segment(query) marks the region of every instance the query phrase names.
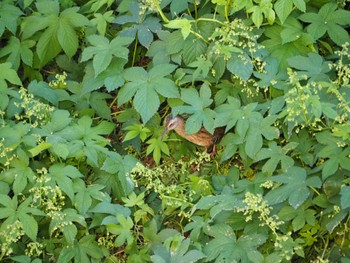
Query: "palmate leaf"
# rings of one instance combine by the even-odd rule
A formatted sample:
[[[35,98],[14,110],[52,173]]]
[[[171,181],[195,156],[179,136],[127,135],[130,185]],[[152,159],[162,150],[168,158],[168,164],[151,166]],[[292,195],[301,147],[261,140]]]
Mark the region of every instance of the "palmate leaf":
[[[263,118],[262,114],[254,110],[256,109],[257,103],[251,103],[241,108],[240,101],[237,99],[229,96],[226,103],[221,105],[216,108],[217,115],[215,121],[215,127],[226,126],[226,132],[235,126],[236,134],[240,137],[234,136],[229,136],[233,139],[234,138],[236,142],[240,140],[245,143],[245,150],[249,157],[255,160],[257,152],[261,149],[263,143],[263,137],[269,140],[272,140],[279,137],[279,132],[277,128],[272,126],[277,117],[278,116],[273,115]],[[230,147],[234,150],[235,148]]]
[[[274,6],[276,13],[280,20],[282,24],[284,23],[286,19],[293,10],[293,5],[303,12],[305,12],[306,8],[306,6],[304,0],[277,0]]]
[[[57,263],[61,263],[70,262],[73,258],[75,262],[80,263],[87,262],[91,262],[89,258],[93,258],[96,262],[102,259],[103,255],[103,253],[100,247],[97,243],[96,241],[96,237],[93,235],[87,235],[82,237],[79,241],[70,246],[66,246],[60,251]]]
[[[294,41],[291,41],[287,43],[282,39],[281,34],[283,27],[279,25],[274,25],[267,28],[264,34],[269,38],[261,43],[267,48],[270,53],[270,57],[277,59],[279,62],[279,68],[284,70],[287,66],[287,60],[291,57],[298,55],[306,55],[312,51],[309,46],[312,42],[312,39],[304,35],[301,36]]]
[[[180,262],[185,263],[189,263],[196,262],[201,259],[205,257],[205,255],[200,251],[195,249],[191,250],[189,250],[190,243],[190,239],[186,239],[181,242],[179,242],[180,244],[176,249],[172,248],[170,252],[169,250],[164,247],[166,246],[157,246],[154,250],[154,254],[156,255],[151,256],[152,262],[157,263],[161,263],[165,262],[174,263]]]
[[[349,42],[350,38],[348,32],[341,26],[350,25],[350,11],[339,9],[336,3],[331,2],[326,4],[321,7],[318,13],[309,13],[303,14],[298,18],[304,22],[311,23],[306,28],[309,34],[316,40],[320,38],[327,32],[330,38],[338,45],[344,44],[345,42]]]
[[[181,99],[188,105],[184,106],[178,106],[173,108],[173,115],[183,114],[187,114],[192,115],[186,120],[185,130],[186,134],[190,134],[198,132],[203,125],[206,130],[213,134],[214,130],[214,124],[215,112],[209,108],[213,101],[211,98],[211,89],[207,84],[203,84],[199,92],[193,88],[183,89],[181,93]]]
[[[19,65],[22,60],[25,65],[32,66],[33,57],[33,53],[30,48],[34,46],[35,45],[35,41],[31,40],[27,40],[21,41],[17,38],[13,36],[12,36],[9,41],[7,46],[1,49],[0,52],[0,57],[8,56],[6,60],[8,62],[12,63],[14,69],[18,69]]]
[[[120,33],[120,36],[129,37],[133,38],[133,39],[137,38],[141,45],[148,48],[152,42],[154,38],[153,33],[155,33],[162,28],[158,18],[149,16],[141,15],[142,11],[140,11],[140,5],[136,2],[130,2],[128,10],[130,14],[118,16],[113,22],[113,23],[125,25],[123,29]]]
[[[129,50],[126,46],[128,46],[134,39],[127,37],[122,37],[118,36],[113,39],[110,42],[106,37],[98,35],[92,35],[87,38],[89,42],[92,46],[85,48],[83,52],[82,51],[82,56],[81,61],[83,62],[88,60],[93,57],[93,66],[95,73],[95,77],[99,75],[102,72],[107,69],[111,62],[113,57],[119,58],[127,60],[128,56]]]
[[[211,227],[210,231],[213,235],[214,239],[208,242],[208,244],[204,248],[204,253],[207,255],[206,262],[248,262],[263,262],[263,257],[257,248],[266,241],[266,236],[259,234],[255,234],[243,235],[237,239],[237,238],[231,228],[227,225],[215,225]]]
[[[268,158],[269,160],[263,165],[262,170],[264,173],[271,174],[275,171],[278,164],[281,163],[281,165],[282,171],[286,172],[289,168],[293,166],[294,162],[293,158],[287,156],[287,152],[290,150],[294,149],[297,145],[297,143],[290,143],[283,147],[278,146],[276,142],[272,141],[267,145],[270,147],[261,149],[257,154],[255,160],[256,162]]]
[[[59,5],[58,1],[45,0],[47,1],[41,1],[36,3],[36,7],[39,12],[25,18],[21,24],[21,32],[24,39],[28,39],[38,32],[44,30],[41,34],[38,41],[36,51],[40,60],[40,66],[43,66],[53,58],[59,54],[62,49],[66,53],[68,57],[72,57],[76,52],[78,48],[78,36],[76,32],[76,29],[90,24],[89,20],[84,16],[78,13],[79,7],[74,7],[66,9],[60,13],[59,10]]]
[[[329,81],[329,76],[325,73],[327,73],[331,70],[330,68],[330,64],[329,62],[325,62],[323,58],[319,55],[315,53],[309,53],[307,57],[301,56],[296,56],[289,59],[288,58],[288,63],[290,66],[295,68],[299,70],[301,74],[305,74],[309,79],[311,81]]]
[[[156,65],[148,72],[140,67],[134,67],[126,69],[123,75],[127,82],[120,90],[118,94],[118,104],[119,106],[125,103],[134,97],[133,101],[135,108],[140,114],[144,123],[150,120],[157,111],[160,104],[159,95],[168,98],[179,98],[179,92],[174,82],[165,76],[169,75],[177,66],[169,64]]]
[[[281,203],[288,199],[290,205],[296,209],[305,202],[305,201],[309,196],[311,192],[310,187],[321,188],[322,182],[319,177],[308,177],[304,168],[294,166],[289,168],[286,172],[282,174],[277,176],[269,177],[269,180],[283,184],[277,188],[272,189],[265,197],[269,204],[273,205]]]
[[[17,33],[16,32],[17,26],[17,20],[22,14],[21,10],[13,4],[9,4],[12,2],[5,3],[3,3],[7,1],[4,1],[0,3],[0,38],[6,29],[7,29],[13,34]]]

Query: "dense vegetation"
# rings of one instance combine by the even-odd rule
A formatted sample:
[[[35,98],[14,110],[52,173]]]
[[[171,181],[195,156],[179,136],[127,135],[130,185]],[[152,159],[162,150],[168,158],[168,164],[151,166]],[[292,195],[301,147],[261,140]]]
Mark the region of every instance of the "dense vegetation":
[[[122,0],[61,0],[2,0],[0,4],[0,167],[0,262],[154,262],[158,263],[215,262],[350,262],[350,83],[350,54],[349,50],[350,4],[348,0]],[[210,132],[223,125],[227,129],[214,159],[200,149],[171,132],[161,141],[164,117],[170,113],[187,116],[186,133],[195,133],[203,126]]]

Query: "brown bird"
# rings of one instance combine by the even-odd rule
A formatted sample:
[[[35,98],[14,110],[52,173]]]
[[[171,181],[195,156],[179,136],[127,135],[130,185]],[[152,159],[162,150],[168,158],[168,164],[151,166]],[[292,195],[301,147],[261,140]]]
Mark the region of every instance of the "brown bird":
[[[198,132],[191,134],[185,134],[185,125],[186,121],[183,117],[179,116],[172,117],[171,115],[168,115],[164,122],[164,131],[162,135],[162,139],[165,135],[165,134],[171,130],[175,130],[176,133],[187,140],[197,145],[205,147],[205,152],[210,153],[213,158],[216,154],[216,145],[223,136],[225,131],[224,127],[220,127],[215,129],[214,134],[209,133],[203,126]]]

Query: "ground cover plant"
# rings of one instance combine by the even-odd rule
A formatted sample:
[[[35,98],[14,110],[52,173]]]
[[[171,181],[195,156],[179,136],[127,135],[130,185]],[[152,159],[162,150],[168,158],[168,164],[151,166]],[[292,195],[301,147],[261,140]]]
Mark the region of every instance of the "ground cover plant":
[[[72,0],[5,0],[0,2],[0,248],[0,262],[154,262],[159,263],[170,262],[350,262],[350,104],[350,51],[350,2],[346,0],[182,0],[92,0],[88,1]],[[188,134],[197,132],[203,125],[212,134],[217,127],[225,127],[225,134],[217,148],[217,154],[213,159],[200,148],[184,140],[173,132],[161,139],[164,118],[169,114],[187,116],[185,129]]]

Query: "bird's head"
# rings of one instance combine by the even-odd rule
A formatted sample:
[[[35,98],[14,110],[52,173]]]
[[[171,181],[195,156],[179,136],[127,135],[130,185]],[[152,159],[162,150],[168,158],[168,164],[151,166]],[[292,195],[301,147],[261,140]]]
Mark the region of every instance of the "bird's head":
[[[177,129],[175,128],[179,126],[179,124],[184,120],[180,117],[178,116],[173,117],[171,114],[167,116],[164,121],[164,130],[161,138],[163,139],[163,138],[167,132],[169,132],[171,130]]]

